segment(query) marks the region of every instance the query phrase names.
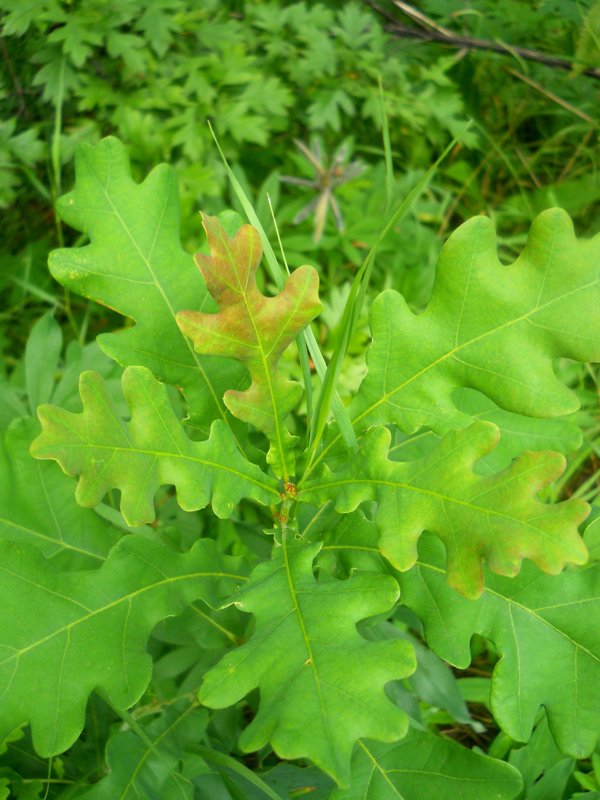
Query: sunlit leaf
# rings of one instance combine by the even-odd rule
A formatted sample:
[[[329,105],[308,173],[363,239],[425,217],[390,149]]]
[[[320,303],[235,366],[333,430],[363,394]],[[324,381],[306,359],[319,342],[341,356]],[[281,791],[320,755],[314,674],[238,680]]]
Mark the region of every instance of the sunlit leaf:
[[[463,385],[479,390],[504,409],[533,417],[554,417],[578,409],[578,398],[554,373],[552,359],[562,356],[581,361],[600,360],[600,339],[597,322],[600,293],[597,264],[600,256],[600,235],[588,240],[576,240],[569,216],[558,208],[543,212],[533,223],[525,249],[515,262],[508,267],[499,262],[493,224],[483,216],[473,218],[456,230],[442,249],[430,304],[422,314],[412,314],[401,294],[387,289],[373,302],[371,314],[373,341],[368,358],[368,373],[350,410],[354,424],[363,429],[376,423],[395,422],[406,434],[426,425],[439,433],[470,423],[469,415],[457,409],[452,400],[452,392]]]
[[[153,521],[155,517],[153,501],[156,490],[162,485],[174,484],[180,507],[188,511],[204,508],[210,501],[217,516],[229,517],[241,498],[247,496],[266,504],[279,498],[274,481],[240,453],[230,432],[221,420],[214,421],[208,441],[195,442],[188,438],[170,403],[165,386],[154,379],[150,371],[143,367],[128,367],[123,374],[123,390],[131,412],[131,419],[125,422],[118,413],[101,377],[92,371],[81,374],[80,390],[85,411],[78,415],[53,406],[40,406],[38,412],[44,432],[33,443],[31,450],[35,457],[58,460],[66,474],[81,476],[77,488],[77,500],[84,506],[96,506],[110,488],[121,490],[121,511],[130,526]]]
[[[483,587],[481,563],[483,559],[492,571],[505,575],[517,575],[524,558],[530,558],[545,572],[556,573],[568,563],[586,563],[587,551],[576,528],[590,509],[584,501],[573,499],[557,504],[544,504],[535,497],[540,489],[561,474],[564,468],[564,458],[556,453],[526,452],[500,473],[482,476],[473,471],[474,463],[493,449],[498,439],[498,429],[489,423],[477,422],[467,429],[457,430],[444,437],[435,449],[419,459],[405,463],[387,461],[390,439],[389,430],[374,428],[363,438],[359,457],[349,460],[344,470],[306,484],[299,496],[313,503],[334,498],[337,511],[348,513],[365,500],[377,500],[374,518],[381,530],[379,550],[398,569],[407,570],[416,562],[418,538],[425,529],[434,532],[444,543],[447,556],[446,568],[450,584],[469,597],[478,597]]]

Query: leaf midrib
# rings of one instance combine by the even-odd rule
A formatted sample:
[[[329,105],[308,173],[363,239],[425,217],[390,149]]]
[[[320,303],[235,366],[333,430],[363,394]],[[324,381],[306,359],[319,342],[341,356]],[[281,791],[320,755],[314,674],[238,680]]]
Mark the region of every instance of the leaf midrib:
[[[405,800],[404,795],[401,794],[397,788],[392,782],[388,776],[387,772],[377,759],[366,746],[359,738],[358,744],[363,750],[373,765],[367,788],[365,795],[365,800],[368,796],[368,791],[372,776],[376,768],[384,780],[391,788],[394,792],[395,796],[401,800]]]
[[[23,532],[53,545],[59,550],[69,550],[94,559],[104,562],[106,557],[92,551],[77,546],[68,542],[62,538],[56,539],[49,535],[42,532],[26,526],[4,517],[0,517],[0,524],[3,524],[10,528]]]
[[[250,269],[248,273],[246,283],[243,288],[236,268],[237,266],[235,259],[224,237],[224,230],[221,228],[216,231],[223,250],[226,254],[234,274],[238,277],[239,291],[246,309],[246,315],[252,326],[256,340],[262,365],[262,370],[267,386],[273,411],[273,419],[275,430],[275,437],[277,442],[279,455],[281,462],[284,482],[289,479],[289,472],[278,410],[277,404],[266,354],[261,336],[258,329],[248,301],[248,284],[250,280]],[[251,253],[249,257],[251,263],[253,263],[252,252],[254,237],[250,236],[250,243]]]
[[[324,483],[320,485],[312,485],[309,489],[299,490],[298,497],[304,492],[327,490],[333,487],[362,484],[374,486],[383,486],[394,489],[402,489],[430,496],[443,503],[447,501],[451,503],[465,507],[488,516],[496,516],[507,519],[514,523],[531,529],[552,541],[552,537],[542,529],[538,528],[529,521],[524,520],[493,508],[482,507],[465,500],[445,495],[430,489],[397,481],[378,479],[355,478],[353,479],[342,479]],[[540,503],[541,508],[546,508],[545,504]]]
[[[600,655],[597,655],[588,648],[576,641],[566,632],[562,630],[539,614],[537,613],[536,609],[532,609],[501,593],[491,588],[487,585],[484,585],[483,593],[491,595],[509,606],[513,606],[522,612],[533,617],[539,624],[547,627],[559,636],[563,638],[573,646],[575,650],[580,650],[588,656],[594,661],[600,664]],[[417,567],[432,571],[445,576],[445,571],[441,568],[429,563],[417,559],[413,568]],[[586,602],[600,601],[600,596],[590,598],[586,598]]]
[[[149,739],[150,747],[147,743],[143,754],[139,759],[131,773],[130,777],[119,796],[119,800],[126,798],[130,788],[135,782],[141,770],[153,751],[160,755],[158,748],[163,740],[168,736],[194,711],[199,707],[196,703],[193,703],[183,712],[162,732],[153,740]],[[170,775],[178,785],[178,789],[181,789],[181,784],[176,780],[183,777],[179,772],[173,771]],[[188,778],[184,778],[187,784],[191,783]]]
[[[164,586],[173,584],[179,581],[193,581],[197,579],[213,577],[218,578],[230,578],[237,581],[248,581],[246,576],[223,572],[194,572],[176,576],[172,576],[145,586],[120,597],[103,606],[89,611],[89,613],[55,630],[46,636],[13,653],[7,658],[0,662],[0,668],[15,659],[19,659],[25,654],[45,644],[49,641],[65,632],[69,632],[79,625],[84,624],[95,617],[110,611],[122,603],[130,603],[134,599],[149,591],[157,590]],[[0,564],[0,570],[14,577],[19,581],[23,580],[24,576],[11,570],[4,565]],[[46,590],[49,588],[41,584],[35,583],[36,588]],[[65,598],[80,605],[74,598]]]
[[[93,175],[94,179],[116,218],[137,252],[142,262],[151,276],[153,282],[162,298],[189,353],[204,381],[212,397],[214,403],[221,417],[230,430],[240,450],[244,452],[230,424],[222,404],[217,395],[191,343],[181,332],[175,322],[176,313],[169,299],[156,275],[148,257],[146,257],[103,184],[83,149],[83,158],[86,159],[89,172]],[[159,221],[154,234],[151,251],[154,249],[159,230],[162,226],[168,203],[170,191],[164,192],[164,202]],[[108,170],[110,171],[112,162],[109,156],[107,160]],[[138,184],[133,184],[138,188]]]
[[[151,456],[157,458],[164,458],[186,460],[207,467],[231,473],[239,479],[253,483],[280,499],[279,492],[270,484],[264,483],[237,470],[232,467],[182,453],[156,450],[146,448],[99,444],[85,441],[81,443],[60,443],[60,450],[79,449],[94,449]],[[43,449],[36,449],[36,458],[55,458],[55,455],[44,455]],[[55,450],[51,445],[50,449]]]
[[[393,396],[434,368],[463,349],[524,320],[528,320],[532,315],[546,309],[555,303],[563,301],[569,296],[596,286],[598,280],[595,280],[553,299],[542,305],[537,305],[529,311],[454,347],[427,365],[393,389],[383,394],[380,398],[351,421],[353,426],[357,424],[381,405],[387,402]],[[342,436],[338,432],[311,465],[310,472],[313,472],[318,463],[324,459],[327,454],[337,443]],[[305,478],[311,473],[306,473]]]
[[[331,754],[336,754],[336,748],[332,740],[330,727],[327,723],[327,715],[318,670],[304,618],[299,602],[290,568],[288,551],[285,534],[282,540],[282,546],[284,566],[289,593],[302,635],[308,656],[314,682],[318,697],[321,714],[321,724],[330,749]]]

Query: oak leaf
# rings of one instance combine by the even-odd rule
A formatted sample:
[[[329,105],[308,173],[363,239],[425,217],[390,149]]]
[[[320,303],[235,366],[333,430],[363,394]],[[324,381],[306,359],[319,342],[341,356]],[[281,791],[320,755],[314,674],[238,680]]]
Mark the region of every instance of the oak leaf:
[[[203,221],[211,252],[209,257],[198,253],[196,260],[210,293],[220,307],[217,314],[194,311],[180,311],[177,315],[178,326],[192,341],[197,352],[237,359],[247,366],[252,382],[248,390],[227,390],[224,397],[225,404],[235,416],[266,433],[272,444],[270,458],[278,474],[287,480],[291,471],[287,450],[291,437],[285,426],[285,418],[298,403],[301,395],[301,386],[285,377],[279,366],[280,356],[296,336],[319,313],[318,274],[311,266],[303,266],[294,271],[288,279],[283,290],[274,297],[263,296],[256,283],[256,271],[261,260],[262,248],[257,230],[249,225],[242,226],[234,238],[230,238],[217,218],[203,215]]]

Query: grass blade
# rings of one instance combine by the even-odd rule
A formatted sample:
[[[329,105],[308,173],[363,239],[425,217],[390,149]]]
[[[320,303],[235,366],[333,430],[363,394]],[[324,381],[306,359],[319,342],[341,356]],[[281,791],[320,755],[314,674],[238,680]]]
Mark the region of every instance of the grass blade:
[[[279,290],[283,288],[287,275],[279,263],[262,225],[249,199],[231,169],[221,148],[209,120],[208,125],[237,197],[243,207],[249,221],[257,230],[260,236],[264,254],[271,276]],[[307,399],[311,395],[312,389],[310,385],[310,372],[306,350],[308,349],[318,375],[324,382],[327,372],[327,366],[312,330],[308,326],[297,340],[303,372]],[[336,393],[329,402],[334,414],[342,436],[348,447],[355,448],[357,444],[356,436],[346,410]]]
[[[307,348],[303,340],[303,346],[298,346],[299,358],[302,372],[305,391],[307,414],[308,420],[312,419],[313,410],[312,405],[312,388],[310,366]],[[279,231],[270,197],[267,193],[267,199],[279,246],[284,267],[289,276],[290,272]]]
[[[395,183],[391,145],[388,120],[387,114],[385,108],[385,100],[381,76],[379,76],[379,91],[381,107],[382,121],[382,133],[384,150],[386,173],[386,213],[388,212],[392,201],[394,187]]]
[[[210,761],[218,766],[230,769],[264,793],[264,795],[272,800],[282,800],[281,796],[274,791],[270,786],[260,779],[257,775],[235,759],[224,753],[202,745],[198,745],[193,749],[206,760]]]
[[[419,179],[382,226],[376,240],[354,278],[341,322],[341,333],[331,359],[316,405],[313,423],[311,427],[312,436],[309,449],[307,471],[309,471],[318,448],[332,407],[332,398],[352,332],[360,314],[369,282],[371,272],[378,246],[412,205],[416,198],[420,195],[444,160],[470,126],[470,121],[451,142],[423,176]],[[386,165],[391,154],[388,141],[386,146],[384,134],[384,147],[386,151]],[[388,182],[391,176],[386,168]],[[383,114],[385,118],[385,108]]]

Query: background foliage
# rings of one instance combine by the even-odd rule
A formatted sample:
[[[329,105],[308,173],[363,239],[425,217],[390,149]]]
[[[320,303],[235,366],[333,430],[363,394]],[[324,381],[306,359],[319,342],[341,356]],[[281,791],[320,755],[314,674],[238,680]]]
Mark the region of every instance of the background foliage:
[[[205,121],[210,119],[225,155],[277,248],[269,196],[290,267],[313,263],[320,275],[323,310],[314,331],[326,355],[337,345],[349,285],[378,234],[383,210],[403,199],[456,135],[460,139],[378,250],[364,312],[353,328],[338,390],[344,399],[356,389],[365,371],[366,314],[373,296],[386,287],[402,291],[412,311],[422,310],[430,297],[434,266],[446,233],[474,214],[486,213],[497,225],[501,258],[508,262],[520,251],[533,216],[551,205],[566,208],[582,236],[597,232],[600,201],[598,122],[600,80],[585,71],[600,68],[600,5],[592,0],[520,0],[515,2],[424,0],[417,5],[425,21],[416,21],[394,3],[185,0],[41,0],[0,0],[2,31],[0,39],[0,206],[4,218],[0,249],[0,426],[0,486],[23,486],[34,498],[25,512],[12,507],[10,494],[0,497],[2,535],[25,529],[43,557],[61,569],[111,569],[134,556],[124,548],[106,558],[129,527],[118,511],[120,497],[110,492],[94,512],[72,504],[72,482],[50,462],[31,462],[25,450],[38,429],[30,417],[41,402],[79,411],[78,377],[86,369],[98,371],[119,415],[129,415],[119,388],[122,370],[93,343],[96,336],[121,325],[113,313],[56,285],[47,268],[48,252],[57,246],[83,244],[86,238],[58,219],[58,198],[73,186],[75,147],[113,133],[125,142],[137,180],[162,160],[174,166],[179,181],[182,246],[176,253],[182,266],[203,239],[198,212],[242,211]],[[251,635],[247,621],[230,608],[215,613],[208,603],[228,587],[207,585],[205,597],[153,629],[149,649],[154,665],[151,687],[126,719],[117,718],[105,689],[91,696],[84,734],[63,756],[45,760],[34,751],[28,727],[8,732],[0,760],[0,797],[127,797],[129,777],[122,754],[140,764],[136,789],[143,797],[185,797],[191,784],[198,795],[219,798],[294,796],[293,787],[312,787],[307,797],[348,797],[315,767],[281,762],[264,746],[252,761],[235,750],[244,715],[255,712],[255,702],[207,713],[194,697],[201,676],[233,645]],[[521,798],[600,797],[600,754],[580,761],[560,754],[543,712],[535,719],[533,737],[523,745],[498,729],[490,696],[490,675],[498,657],[489,624],[473,625],[469,667],[455,671],[422,644],[423,630],[414,613],[429,621],[423,586],[436,579],[434,546],[427,563],[401,588],[411,600],[399,619],[369,623],[367,636],[389,638],[385,626],[394,625],[393,636],[416,645],[418,672],[393,686],[394,701],[419,723],[393,754],[380,742],[374,755],[382,763],[443,763],[451,747],[459,771],[476,775],[478,752],[515,766],[525,780]],[[563,359],[553,366],[579,398],[583,409],[550,429],[519,429],[519,419],[464,393],[458,407],[492,420],[503,429],[503,451],[490,453],[477,467],[483,471],[504,468],[529,437],[552,437],[553,448],[568,455],[567,472],[544,492],[547,499],[583,498],[595,504],[585,535],[593,557],[599,558],[597,372]],[[201,534],[252,565],[268,556],[260,513],[243,502],[234,520],[181,511],[169,490],[161,489],[156,527],[164,538],[186,552]],[[395,23],[423,33],[444,30],[452,36],[503,43],[505,53],[397,34]],[[424,457],[438,440],[431,430],[415,440],[395,433],[394,452]],[[567,59],[569,70],[529,60],[515,51],[520,46]],[[390,188],[386,169],[380,81],[396,180]],[[495,598],[478,601],[488,610],[495,601],[506,615],[512,601],[500,578]],[[368,775],[369,753],[360,751],[353,766],[358,777]],[[143,518],[130,518],[136,537],[150,535]],[[510,797],[510,775],[498,767],[497,780]],[[358,525],[365,540],[374,533],[365,519]],[[296,381],[295,366],[283,356],[283,366]],[[172,573],[188,568],[174,559]],[[449,600],[448,614],[460,613]]]

